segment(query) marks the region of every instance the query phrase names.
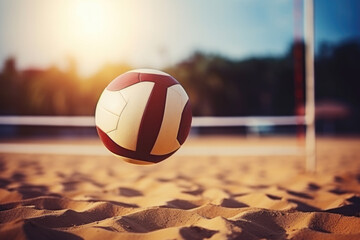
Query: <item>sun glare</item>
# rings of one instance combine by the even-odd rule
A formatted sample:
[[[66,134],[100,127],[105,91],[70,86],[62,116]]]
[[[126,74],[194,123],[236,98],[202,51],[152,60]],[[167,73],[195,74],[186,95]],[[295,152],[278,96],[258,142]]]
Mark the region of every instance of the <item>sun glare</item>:
[[[64,41],[68,41],[71,45],[71,55],[74,55],[79,62],[84,66],[82,70],[89,73],[98,68],[100,63],[105,64],[106,62],[119,61],[119,60],[127,47],[128,36],[127,38],[128,27],[126,23],[126,19],[129,15],[123,13],[119,3],[112,1],[90,0],[73,0],[70,7],[71,11],[69,15],[68,39],[64,39]]]
[[[104,7],[104,3],[103,5],[99,0],[79,0],[74,2],[74,23],[79,33],[84,35],[87,37],[95,38],[100,35],[104,29],[107,23],[106,14]]]

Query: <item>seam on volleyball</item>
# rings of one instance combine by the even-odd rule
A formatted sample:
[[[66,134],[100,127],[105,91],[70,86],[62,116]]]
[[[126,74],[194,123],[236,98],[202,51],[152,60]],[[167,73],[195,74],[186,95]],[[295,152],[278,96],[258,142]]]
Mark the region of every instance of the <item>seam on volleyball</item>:
[[[101,103],[100,106],[100,108],[101,106],[103,110],[107,112],[116,116],[117,118],[118,116],[118,119],[115,129],[110,131],[105,132],[101,127],[96,124],[95,125],[100,128],[100,129],[106,133],[109,133],[115,131],[117,128],[119,119],[119,115],[116,114],[103,107]]]
[[[121,92],[121,91],[120,89],[119,93],[125,102],[125,105],[122,109],[120,113],[117,121],[116,128],[115,130],[117,130],[119,125],[120,119],[120,118],[128,103],[128,102],[124,97]]]
[[[115,131],[118,130],[119,122],[120,122],[120,118],[127,105],[128,101],[125,100],[125,99],[120,92],[119,92],[124,100],[125,101],[125,105],[121,111],[119,115],[117,115],[118,117],[116,124],[116,125],[115,129],[107,132],[105,133],[110,133]],[[110,113],[112,113],[111,111]]]
[[[124,100],[125,104],[125,106],[123,108],[120,113],[115,113],[106,108],[103,104],[100,104],[103,108],[105,110],[110,113],[111,113],[120,117],[121,115],[121,114],[126,106],[128,101],[127,101],[121,93],[120,91],[122,90],[120,90],[116,93],[120,94],[121,98]]]
[[[101,104],[100,103],[100,108],[101,106],[103,110],[116,116],[121,116],[107,109]]]

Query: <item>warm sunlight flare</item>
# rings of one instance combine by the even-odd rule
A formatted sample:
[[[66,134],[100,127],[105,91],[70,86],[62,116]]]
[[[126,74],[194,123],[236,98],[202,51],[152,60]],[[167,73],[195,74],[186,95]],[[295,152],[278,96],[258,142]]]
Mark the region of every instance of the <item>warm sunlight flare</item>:
[[[65,0],[58,1],[40,0],[25,1],[21,0],[0,0],[0,60],[4,60],[9,56],[15,56],[19,67],[23,69],[31,67],[48,67],[55,65],[67,70],[69,56],[76,61],[79,74],[89,76],[97,72],[104,65],[110,63],[126,63],[135,68],[163,68],[174,64],[188,57],[195,51],[202,51],[222,54],[235,58],[262,52],[275,53],[282,51],[292,37],[291,11],[287,11],[292,6],[291,2],[281,3],[267,3],[260,9],[268,9],[269,14],[261,14],[264,17],[256,19],[250,16],[260,14],[259,11],[249,11],[249,3],[238,1],[209,1],[204,0],[196,3],[190,0],[171,1],[155,0]],[[274,36],[277,38],[262,42],[264,36]],[[266,22],[270,27],[264,26]]]
[[[105,4],[103,4],[98,0],[79,0],[73,2],[74,6],[74,12],[73,16],[74,20],[74,25],[81,35],[87,38],[91,38],[91,40],[95,40],[99,39],[106,24],[109,24],[108,14],[106,13]]]
[[[80,62],[86,63],[86,66],[81,70],[90,73],[97,69],[99,62],[105,63],[108,62],[118,62],[125,57],[124,52],[129,46],[127,45],[129,32],[128,23],[127,19],[129,15],[125,12],[123,7],[115,2],[92,0],[78,0],[71,2],[69,7],[70,11],[69,18],[70,25],[69,26],[68,39],[70,47],[70,54],[74,54],[76,59]],[[115,52],[118,54],[110,54]]]

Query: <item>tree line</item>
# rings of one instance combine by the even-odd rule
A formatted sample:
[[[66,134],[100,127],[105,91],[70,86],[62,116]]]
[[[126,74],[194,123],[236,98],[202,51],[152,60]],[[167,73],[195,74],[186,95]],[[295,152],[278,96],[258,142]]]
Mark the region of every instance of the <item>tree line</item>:
[[[254,57],[239,60],[216,54],[197,52],[180,62],[163,70],[174,76],[184,87],[188,93],[193,107],[193,116],[227,116],[294,115],[296,111],[295,84],[294,77],[297,71],[301,71],[301,76],[304,76],[304,68],[295,70],[294,53],[295,49],[304,51],[304,43],[292,43],[285,55],[277,56]],[[93,115],[97,101],[101,93],[108,83],[118,75],[133,68],[127,64],[107,64],[92,76],[85,78],[78,75],[75,61],[70,61],[68,70],[61,70],[55,66],[45,69],[31,69],[19,70],[16,66],[16,59],[10,58],[4,62],[0,75],[0,115]],[[360,40],[354,40],[335,45],[324,43],[320,46],[315,62],[316,100],[329,99],[341,102],[352,109],[353,122],[360,120],[359,112],[360,100],[360,78],[358,73],[360,60]],[[303,103],[304,95],[299,98]],[[355,123],[351,123],[360,131]],[[300,66],[304,66],[303,59]],[[304,88],[304,83],[299,87]]]

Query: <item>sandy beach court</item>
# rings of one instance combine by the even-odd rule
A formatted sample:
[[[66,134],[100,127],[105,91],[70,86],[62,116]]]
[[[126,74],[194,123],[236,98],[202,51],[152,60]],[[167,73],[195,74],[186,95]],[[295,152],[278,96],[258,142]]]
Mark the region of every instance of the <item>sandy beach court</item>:
[[[185,145],[183,151],[159,164],[150,166],[138,166],[129,164],[118,159],[107,153],[94,155],[92,149],[103,147],[98,140],[62,140],[44,141],[18,140],[12,143],[33,144],[52,144],[56,149],[56,145],[88,146],[89,153],[78,154],[22,153],[0,153],[0,239],[185,239],[345,239],[360,239],[360,138],[317,138],[317,174],[305,173],[304,155],[300,154],[240,154],[216,154],[213,149],[228,151],[237,147],[257,150],[297,146],[296,140],[285,138],[248,139],[222,136],[212,137],[190,138]],[[191,154],[191,148],[204,151],[208,150],[208,154]]]

